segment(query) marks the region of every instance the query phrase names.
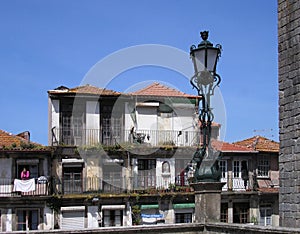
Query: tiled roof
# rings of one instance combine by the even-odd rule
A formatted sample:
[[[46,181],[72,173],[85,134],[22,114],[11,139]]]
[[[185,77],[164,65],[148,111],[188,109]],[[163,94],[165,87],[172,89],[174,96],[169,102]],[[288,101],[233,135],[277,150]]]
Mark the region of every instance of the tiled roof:
[[[7,132],[3,130],[0,130],[0,150],[7,149],[12,149],[17,150],[24,149],[28,150],[29,149],[33,149],[37,147],[39,147],[39,149],[42,149],[43,146],[41,144],[30,142],[26,139],[18,135],[15,135],[11,133]]]
[[[251,149],[262,152],[279,152],[279,143],[261,136],[255,136],[251,138],[250,138],[240,141],[233,143],[242,146],[249,147],[247,148]]]
[[[29,142],[25,139],[19,136],[15,135],[12,134],[2,130],[0,130],[0,147],[2,146],[9,147],[14,144],[17,146],[20,146],[21,143],[27,143]]]
[[[49,94],[83,94],[98,95],[115,96],[119,96],[121,93],[115,91],[97,87],[93,86],[87,84],[87,85],[75,87],[76,88],[68,88],[64,86],[61,86],[53,90],[48,91]]]
[[[192,95],[187,94],[173,88],[171,88],[169,87],[156,82],[154,82],[148,86],[137,91],[130,93],[130,94],[134,95],[149,96],[160,96],[167,97],[165,96],[172,97],[178,97],[195,98],[199,98],[198,96]]]
[[[252,153],[256,152],[255,150],[247,148],[247,147],[242,146],[231,143],[220,141],[214,140],[212,139],[211,141],[212,147],[222,152],[239,152],[248,153]]]

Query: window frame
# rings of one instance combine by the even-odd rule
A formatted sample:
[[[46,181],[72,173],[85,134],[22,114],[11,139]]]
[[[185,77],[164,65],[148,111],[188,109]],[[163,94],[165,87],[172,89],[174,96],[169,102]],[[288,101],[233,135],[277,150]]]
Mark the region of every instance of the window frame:
[[[271,205],[264,205],[266,206],[261,206],[259,209],[260,218],[259,220],[259,224],[263,226],[272,226],[272,218],[273,210]],[[261,215],[262,213],[263,210],[264,216]],[[270,212],[270,215],[268,215],[268,212]]]
[[[219,162],[219,166],[221,173],[221,178],[223,179],[227,179],[228,177],[228,167],[227,160],[220,160]],[[224,163],[224,165],[220,165],[222,164]]]
[[[270,170],[271,162],[269,158],[263,157],[261,159],[260,157],[257,163],[257,177],[260,178],[269,178],[270,176]]]
[[[17,208],[16,211],[16,230],[21,231],[34,230],[38,230],[38,227],[40,223],[40,209],[38,208],[29,209],[27,208]],[[36,222],[36,229],[33,229],[29,228],[29,223],[30,219],[29,215],[30,217],[29,213],[34,211],[36,211],[37,218]],[[19,216],[18,212],[26,212],[25,216],[22,217],[25,218],[25,222],[19,222]],[[25,230],[21,229],[19,229],[19,225],[25,225]],[[33,224],[31,221],[30,226]]]

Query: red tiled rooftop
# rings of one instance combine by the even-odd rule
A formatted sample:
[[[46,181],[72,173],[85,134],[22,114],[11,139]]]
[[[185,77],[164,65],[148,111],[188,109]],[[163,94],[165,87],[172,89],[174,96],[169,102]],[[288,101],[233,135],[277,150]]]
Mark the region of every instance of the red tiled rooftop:
[[[231,143],[225,142],[214,140],[211,141],[213,148],[222,152],[239,152],[248,153],[252,153],[256,152],[256,151],[243,146],[238,145]]]
[[[279,152],[279,143],[261,136],[255,136],[251,138],[250,138],[240,141],[234,143],[234,144],[247,147],[247,148],[252,149],[257,151],[266,152]]]
[[[19,136],[15,135],[12,134],[2,130],[0,130],[0,147],[4,147],[2,146],[8,147],[12,146],[14,143],[17,146],[21,146],[19,145],[23,143],[27,143],[29,142],[25,139]]]
[[[178,97],[195,98],[199,98],[199,97],[194,95],[190,95],[175,89],[161,84],[156,82],[153,83],[148,86],[137,91],[131,93],[129,93],[133,95],[150,96],[159,96]]]
[[[21,150],[35,150],[36,147],[39,147],[39,150],[43,150],[42,148],[46,149],[46,147],[45,147],[40,144],[32,142],[30,142],[26,139],[20,136],[24,134],[21,134],[15,135],[11,133],[7,132],[3,130],[0,130],[0,150],[6,149]],[[24,146],[29,146],[30,143],[33,148],[24,148]]]
[[[119,96],[121,93],[115,91],[97,87],[93,86],[87,84],[87,85],[75,87],[73,88],[69,88],[62,86],[59,87],[53,90],[48,91],[49,94],[81,94],[100,95],[115,96]]]

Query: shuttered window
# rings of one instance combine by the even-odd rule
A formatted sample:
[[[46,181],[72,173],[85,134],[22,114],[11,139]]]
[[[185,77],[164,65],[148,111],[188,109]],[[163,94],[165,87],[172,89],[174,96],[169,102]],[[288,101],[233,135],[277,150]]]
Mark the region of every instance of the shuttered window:
[[[68,207],[66,209],[62,208],[62,212],[61,229],[80,229],[84,228],[84,224],[85,212],[84,208],[80,207],[76,207],[72,208]]]

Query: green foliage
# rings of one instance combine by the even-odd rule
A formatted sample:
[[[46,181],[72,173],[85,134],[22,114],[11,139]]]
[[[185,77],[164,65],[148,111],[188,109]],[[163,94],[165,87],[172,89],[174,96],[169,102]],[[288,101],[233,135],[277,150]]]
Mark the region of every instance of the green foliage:
[[[48,199],[47,202],[47,206],[53,210],[57,212],[59,212],[62,204],[62,200],[61,197],[54,195]]]
[[[142,220],[141,219],[141,210],[139,205],[136,205],[132,206],[132,212],[133,224],[136,225],[140,225]]]

